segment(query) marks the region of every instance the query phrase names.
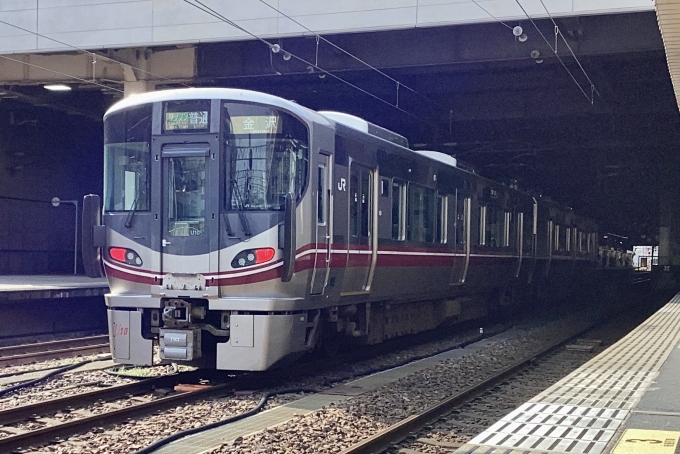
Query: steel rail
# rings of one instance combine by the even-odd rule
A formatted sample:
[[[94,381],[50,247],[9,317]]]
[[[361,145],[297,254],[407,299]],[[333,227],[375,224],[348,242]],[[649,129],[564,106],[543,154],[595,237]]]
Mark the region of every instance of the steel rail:
[[[401,441],[414,432],[419,430],[430,422],[448,413],[457,407],[482,394],[492,387],[525,368],[540,357],[545,356],[555,349],[593,328],[597,324],[592,324],[575,334],[571,335],[520,361],[504,369],[492,376],[428,408],[423,412],[411,416],[340,452],[340,454],[373,454],[385,451],[392,445]]]
[[[5,347],[0,347],[0,367],[26,364],[40,360],[56,359],[73,356],[75,354],[83,355],[101,353],[109,351],[108,335],[88,337],[13,346]]]
[[[13,449],[22,448],[43,444],[57,438],[64,438],[78,432],[96,427],[100,424],[110,424],[130,418],[151,413],[156,410],[187,402],[208,395],[221,392],[231,392],[233,388],[233,383],[226,383],[218,385],[193,390],[127,407],[112,410],[61,423],[0,438],[0,452],[7,452]],[[35,409],[49,413],[58,409],[58,404],[72,398],[61,398],[50,402],[28,406],[23,409],[16,409],[6,410],[0,413],[8,421],[15,421],[28,412],[31,417],[30,411]],[[129,389],[137,388],[136,394],[144,392],[141,388],[146,387],[148,392],[152,383],[147,380],[143,382],[134,384]],[[121,397],[132,392],[125,393],[122,386],[110,390],[109,400],[122,393]],[[72,402],[79,403],[77,398],[88,397],[91,401],[94,396],[94,392],[75,396]],[[103,393],[100,393],[94,400],[100,400]],[[39,417],[33,419],[39,421]]]
[[[36,343],[16,345],[4,347],[0,347],[0,357],[11,355],[35,352],[39,352],[66,348],[74,344],[82,345],[83,344],[98,344],[109,341],[109,335],[97,335],[95,336],[91,336],[60,340]]]
[[[44,415],[89,404],[100,401],[105,401],[150,392],[155,389],[174,385],[180,378],[184,379],[187,375],[169,375],[155,378],[151,378],[136,382],[108,387],[78,394],[43,401],[31,404],[0,410],[0,425],[6,425],[22,421],[28,418],[34,418],[38,415]]]

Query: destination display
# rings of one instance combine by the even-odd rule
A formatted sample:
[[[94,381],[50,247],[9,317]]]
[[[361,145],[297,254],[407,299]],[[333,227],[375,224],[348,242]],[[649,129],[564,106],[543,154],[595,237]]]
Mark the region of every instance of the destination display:
[[[208,129],[209,125],[208,111],[192,111],[188,112],[165,112],[165,131],[179,130]]]
[[[281,132],[281,124],[280,117],[276,115],[271,116],[234,116],[230,117],[231,123],[231,134],[275,134]]]

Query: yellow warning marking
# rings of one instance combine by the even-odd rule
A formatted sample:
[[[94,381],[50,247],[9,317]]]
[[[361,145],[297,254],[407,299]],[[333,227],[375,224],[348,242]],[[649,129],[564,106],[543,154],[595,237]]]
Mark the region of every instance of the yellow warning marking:
[[[672,431],[647,430],[637,429],[627,429],[613,450],[611,454],[674,454],[680,436],[680,432]]]

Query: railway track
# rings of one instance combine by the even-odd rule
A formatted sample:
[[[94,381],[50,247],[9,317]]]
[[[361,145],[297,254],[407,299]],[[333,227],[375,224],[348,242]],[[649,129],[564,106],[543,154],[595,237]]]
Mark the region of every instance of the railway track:
[[[109,339],[108,335],[100,335],[78,338],[61,340],[4,347],[0,347],[0,367],[15,366],[27,364],[40,361],[68,358],[81,355],[89,355],[109,352]]]
[[[38,445],[54,439],[62,439],[80,431],[146,414],[210,395],[229,392],[240,385],[233,382],[221,383],[213,385],[199,384],[200,375],[195,371],[153,378],[130,384],[112,386],[103,389],[12,408],[0,411],[0,453],[19,448]],[[98,411],[92,410],[95,405]],[[179,384],[187,384],[178,388]],[[248,382],[252,385],[252,379]]]
[[[37,446],[58,438],[63,440],[76,433],[80,434],[73,443],[77,444],[87,440],[96,440],[100,429],[90,430],[104,426],[111,427],[111,423],[137,418],[143,415],[151,416],[152,421],[161,410],[177,406],[183,403],[208,397],[229,395],[231,390],[262,390],[268,387],[280,386],[282,377],[279,372],[274,383],[259,384],[254,381],[268,381],[249,376],[244,378],[238,377],[228,384],[222,384],[210,387],[201,387],[185,392],[163,397],[144,395],[154,388],[165,388],[169,392],[176,382],[197,382],[199,375],[193,375],[183,374],[173,379],[164,378],[170,382],[149,386],[145,381],[142,389],[133,389],[134,386],[143,386],[139,383],[130,385],[111,387],[111,396],[104,398],[101,393],[93,393],[93,397],[89,398],[90,403],[100,399],[110,402],[118,398],[127,400],[120,402],[113,402],[112,405],[106,404],[102,415],[88,415],[90,409],[85,408],[89,403],[77,399],[86,395],[76,396],[73,401],[62,399],[52,402],[52,408],[38,404],[34,407],[17,410],[12,409],[12,412],[0,412],[0,424],[4,425],[0,430],[0,437],[5,433],[4,440],[0,438],[0,453],[19,447]],[[127,429],[127,425],[118,425],[111,433],[126,433],[125,439],[127,443],[136,443],[138,447],[141,441],[146,437],[152,441],[162,437],[158,435],[146,434],[147,430],[140,421],[140,429],[131,427]],[[536,352],[532,356],[519,363],[505,369],[495,377],[485,381],[489,386],[493,386],[492,379],[503,380],[505,375],[509,376],[515,370],[520,370],[525,365],[534,361],[537,356]],[[182,422],[178,421],[178,428],[186,428],[186,421],[192,411],[188,405],[187,410],[183,410],[167,412],[163,410],[164,419],[162,424],[170,425],[171,415],[180,416]],[[378,452],[376,445],[371,443],[373,439],[380,435],[385,436],[381,433],[357,446],[350,448],[346,453],[359,452]],[[411,435],[418,425],[416,416],[396,425],[402,430],[402,434]],[[68,417],[72,417],[72,420],[55,423],[53,413],[58,412],[64,408],[68,409]],[[485,393],[475,385],[476,390],[468,390],[456,396],[459,400],[459,404],[465,400],[465,393],[468,400],[474,395],[474,391],[480,394]],[[304,367],[294,368],[297,373],[287,378],[295,380],[295,376],[311,374],[312,370],[301,372]],[[388,447],[394,443],[393,438],[382,442]],[[428,412],[431,417],[435,417],[435,409]],[[142,434],[138,440],[136,433],[138,429]],[[392,426],[387,432],[396,432]],[[551,344],[550,348],[544,348],[543,352],[555,346]],[[213,418],[203,416],[205,421]],[[119,407],[130,405],[130,409]],[[57,418],[62,418],[63,414],[57,414]],[[574,328],[572,321],[567,325]],[[526,345],[526,339],[520,345]],[[60,449],[67,449],[68,444]],[[573,328],[569,334],[574,335]],[[197,422],[190,419],[193,425]],[[325,369],[331,365],[327,365],[321,369]],[[130,400],[128,396],[136,396]],[[567,337],[563,335],[562,342]],[[163,433],[173,433],[167,430]],[[158,427],[158,420],[154,424]],[[538,351],[534,347],[533,352]],[[408,427],[409,423],[414,424]],[[450,404],[452,399],[448,399]]]
[[[218,382],[226,376],[214,371],[192,371],[169,376],[165,376],[129,384],[112,386],[107,388],[20,406],[0,411],[0,452],[39,446],[53,441],[66,439],[75,434],[142,416],[148,415],[192,401],[215,396],[225,396],[240,390],[265,390],[281,385],[281,372],[231,377],[230,381],[210,386],[206,385],[192,386],[180,392],[173,392],[173,386],[182,383],[197,383],[208,374]],[[311,376],[320,371],[338,368],[338,359],[348,360],[357,354],[348,353],[333,360],[302,363],[296,370],[296,375]],[[376,352],[369,349],[358,355],[369,358],[385,350],[384,346]],[[91,414],[94,405],[98,407],[98,414]],[[172,395],[158,396],[165,393]]]
[[[360,454],[390,452],[417,454],[424,452],[453,452],[472,438],[490,426],[503,416],[545,389],[592,357],[583,353],[591,353],[601,341],[575,341],[584,334],[592,330],[589,328],[566,340],[554,343],[536,354],[526,357],[482,381],[471,386],[415,415],[409,417],[344,450],[340,454]],[[570,342],[577,342],[569,348],[558,349]],[[622,335],[626,329],[621,329]]]

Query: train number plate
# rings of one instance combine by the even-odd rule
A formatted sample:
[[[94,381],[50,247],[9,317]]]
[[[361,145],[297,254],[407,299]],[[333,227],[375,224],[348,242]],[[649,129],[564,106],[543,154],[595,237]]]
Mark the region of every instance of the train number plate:
[[[163,277],[163,287],[168,290],[204,291],[206,287],[206,281],[204,276],[200,274],[168,274]]]

